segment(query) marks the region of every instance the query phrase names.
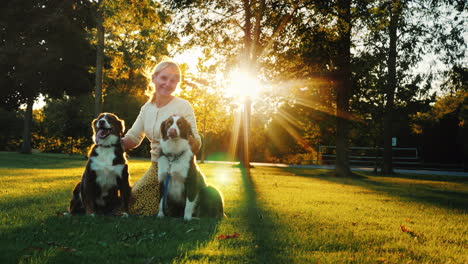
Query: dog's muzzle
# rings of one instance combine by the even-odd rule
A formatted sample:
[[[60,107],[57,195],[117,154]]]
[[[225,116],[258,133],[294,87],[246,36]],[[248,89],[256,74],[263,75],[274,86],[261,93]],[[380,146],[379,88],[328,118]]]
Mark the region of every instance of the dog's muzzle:
[[[176,129],[174,128],[170,128],[168,131],[168,137],[170,138],[174,138],[178,137],[178,134]]]
[[[103,139],[110,135],[112,130],[111,128],[107,128],[101,127],[99,128],[98,129],[96,135],[96,139]]]

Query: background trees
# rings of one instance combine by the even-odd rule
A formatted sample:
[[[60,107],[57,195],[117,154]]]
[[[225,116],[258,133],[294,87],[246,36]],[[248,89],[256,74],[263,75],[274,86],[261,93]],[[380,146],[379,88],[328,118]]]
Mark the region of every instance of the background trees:
[[[1,38],[0,49],[0,67],[1,71],[0,84],[2,88],[1,101],[2,106],[8,109],[14,109],[23,104],[27,105],[24,118],[23,137],[21,149],[21,153],[31,153],[31,137],[32,111],[33,103],[41,94],[57,98],[65,94],[74,95],[89,91],[91,76],[89,72],[90,61],[92,52],[90,44],[86,39],[86,28],[91,24],[87,13],[89,9],[89,3],[85,1],[70,2],[56,1],[2,1],[0,11]]]
[[[95,61],[98,48],[97,15],[101,11],[105,42],[103,46],[102,111],[114,112],[126,120],[127,127],[131,126],[138,113],[138,109],[147,99],[144,93],[147,84],[142,72],[144,67],[158,62],[165,56],[172,56],[191,49],[201,51],[198,65],[183,65],[184,77],[179,95],[192,103],[205,144],[200,158],[220,153],[226,158],[234,132],[239,104],[225,93],[230,70],[239,67],[250,69],[260,80],[265,89],[258,99],[253,102],[250,139],[251,155],[255,161],[307,163],[319,162],[318,146],[323,145],[337,145],[337,175],[349,176],[348,146],[389,147],[389,138],[397,136],[399,146],[423,147],[430,125],[425,116],[434,115],[434,100],[443,101],[432,94],[437,83],[461,102],[467,97],[461,91],[466,85],[466,45],[462,37],[466,27],[466,3],[459,1],[452,5],[443,1],[297,1],[293,3],[285,1],[162,1],[105,1],[97,2],[79,1],[68,3],[53,1],[2,1],[0,24],[0,66],[3,74],[0,79],[2,88],[1,103],[13,125],[25,113],[32,113],[32,107],[13,113],[6,111],[15,109],[42,94],[47,97],[47,106],[36,114],[34,128],[37,133],[69,142],[73,139],[71,150],[90,138],[89,123],[95,115],[94,105],[99,94],[92,89],[94,76],[98,71]],[[447,124],[456,130],[464,128],[464,109],[461,103]],[[9,130],[4,130],[7,142],[23,142],[27,146],[27,140],[20,140]],[[391,172],[391,152],[386,152],[384,171]],[[447,68],[429,67],[429,61],[440,61]],[[45,151],[47,144],[39,144],[37,137],[32,143]],[[131,155],[146,155],[143,146]],[[17,16],[27,17],[28,23],[15,20]],[[454,143],[458,148],[466,137]],[[1,143],[3,149],[12,148]],[[431,118],[431,122],[444,119]]]
[[[435,80],[440,73],[440,67],[431,67],[430,64],[439,65],[441,61],[447,65],[459,65],[461,59],[466,46],[459,30],[463,31],[463,23],[458,20],[458,16],[467,16],[462,11],[461,3],[438,1],[401,1],[377,1],[369,4],[364,17],[365,30],[356,54],[358,68],[356,70],[356,98],[353,106],[361,115],[366,116],[365,122],[374,129],[376,146],[384,146],[384,156],[382,166],[383,173],[388,174],[392,173],[392,137],[397,137],[400,146],[408,146],[408,132],[400,133],[404,131],[409,131],[409,116],[420,110],[427,108],[432,97],[429,93],[434,92]],[[377,120],[384,120],[380,124]],[[380,139],[378,135],[384,135]]]

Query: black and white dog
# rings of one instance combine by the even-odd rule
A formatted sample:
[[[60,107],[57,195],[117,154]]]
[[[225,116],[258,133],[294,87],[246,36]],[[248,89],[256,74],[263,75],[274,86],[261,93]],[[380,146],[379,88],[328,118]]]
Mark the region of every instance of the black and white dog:
[[[128,212],[128,207],[131,191],[129,183],[129,178],[128,167],[124,151],[121,145],[121,138],[124,132],[124,121],[119,119],[117,116],[111,113],[101,113],[92,123],[94,144],[89,152],[86,167],[81,180],[74,189],[69,211],[72,214],[113,214],[119,211]]]
[[[192,153],[189,142],[189,136],[194,136],[191,127],[187,120],[181,116],[173,115],[161,123],[161,132],[162,138],[160,142],[161,153],[158,159],[158,175],[160,195],[160,199],[158,217],[162,218],[163,216],[183,217],[185,221],[190,221],[194,217],[224,217],[223,200],[222,195],[215,187],[207,185],[205,177],[196,163],[194,153]]]

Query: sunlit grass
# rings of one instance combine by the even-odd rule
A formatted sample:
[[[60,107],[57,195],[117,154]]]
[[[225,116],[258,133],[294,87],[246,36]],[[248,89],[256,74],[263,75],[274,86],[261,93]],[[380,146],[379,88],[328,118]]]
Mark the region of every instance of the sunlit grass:
[[[219,221],[207,219],[185,223],[179,219],[157,219],[153,217],[63,217],[56,213],[66,211],[73,187],[80,178],[85,162],[83,157],[62,155],[0,153],[0,249],[0,263],[233,263],[468,263],[468,225],[468,182],[466,178],[441,176],[403,175],[396,177],[380,177],[364,174],[362,179],[344,179],[332,177],[329,171],[319,170],[272,168],[257,167],[251,170],[252,182],[245,178],[239,169],[223,164],[201,164],[209,182],[222,190],[228,217]],[[149,161],[130,159],[131,183],[135,182],[148,169]],[[231,239],[218,239],[220,235],[235,234],[241,235]],[[35,168],[27,163],[35,159]]]
[[[287,237],[289,246],[302,254],[290,254],[299,261],[303,256],[308,256],[315,261],[323,263],[333,263],[332,259],[339,259],[343,262],[374,263],[379,261],[393,263],[405,263],[412,261],[419,263],[466,263],[468,255],[465,253],[467,244],[467,201],[467,183],[450,183],[382,177],[368,177],[362,180],[330,178],[325,170],[320,178],[320,173],[312,173],[312,177],[304,177],[263,172],[256,177],[258,198],[262,201],[263,208],[272,215],[271,219],[279,229],[277,233],[278,237]],[[415,233],[406,233],[401,230],[401,224]],[[438,201],[434,201],[430,196],[439,193]],[[293,195],[270,195],[279,192]],[[385,185],[390,181],[395,185]],[[292,170],[295,174],[301,172]]]

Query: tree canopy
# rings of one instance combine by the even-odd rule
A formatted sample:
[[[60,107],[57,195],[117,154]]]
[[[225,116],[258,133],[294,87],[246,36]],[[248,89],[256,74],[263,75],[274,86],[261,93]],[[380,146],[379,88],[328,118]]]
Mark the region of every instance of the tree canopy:
[[[388,151],[391,137],[398,137],[400,146],[415,146],[422,149],[424,133],[436,122],[446,122],[452,126],[457,118],[464,129],[464,108],[436,117],[450,97],[436,97],[435,91],[455,96],[459,102],[465,102],[466,78],[466,52],[467,4],[463,1],[408,1],[404,0],[360,1],[211,1],[109,1],[21,1],[2,1],[0,12],[0,84],[3,92],[0,98],[2,108],[13,110],[26,103],[30,106],[25,113],[25,121],[32,110],[32,102],[41,94],[49,98],[42,114],[41,125],[51,128],[55,127],[52,120],[66,120],[60,115],[73,116],[76,121],[69,124],[70,129],[58,128],[48,131],[53,136],[76,137],[85,132],[92,115],[90,100],[98,95],[93,89],[93,75],[97,76],[96,53],[101,48],[103,52],[102,85],[103,110],[118,113],[130,127],[138,112],[138,108],[148,99],[144,93],[148,81],[142,73],[144,69],[170,56],[196,50],[200,51],[197,65],[181,64],[184,76],[178,95],[190,101],[196,113],[199,128],[203,135],[207,154],[228,151],[240,123],[236,116],[240,114],[238,99],[225,93],[232,79],[229,73],[235,68],[244,68],[258,78],[263,90],[252,102],[249,136],[252,156],[256,160],[282,162],[320,162],[319,145],[335,145],[343,176],[349,174],[347,158],[350,154],[349,146],[385,147]],[[102,17],[103,47],[97,42],[99,13]],[[24,114],[20,110],[18,115],[8,115],[12,120]],[[56,109],[66,108],[59,114]],[[384,164],[392,164],[387,158]]]

